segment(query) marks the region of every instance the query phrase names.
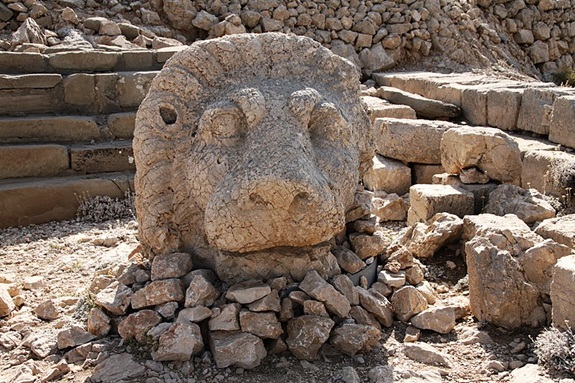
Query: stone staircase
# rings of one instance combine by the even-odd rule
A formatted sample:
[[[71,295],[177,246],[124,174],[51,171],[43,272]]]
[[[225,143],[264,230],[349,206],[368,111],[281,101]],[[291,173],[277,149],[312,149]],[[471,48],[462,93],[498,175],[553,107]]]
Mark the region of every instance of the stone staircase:
[[[81,198],[103,195],[118,198],[123,197],[128,190],[133,190],[134,167],[131,144],[136,110],[145,95],[152,80],[164,63],[177,49],[165,49],[156,51],[105,52],[101,51],[73,52],[60,52],[47,55],[28,53],[0,52],[0,227],[20,226],[74,218]]]

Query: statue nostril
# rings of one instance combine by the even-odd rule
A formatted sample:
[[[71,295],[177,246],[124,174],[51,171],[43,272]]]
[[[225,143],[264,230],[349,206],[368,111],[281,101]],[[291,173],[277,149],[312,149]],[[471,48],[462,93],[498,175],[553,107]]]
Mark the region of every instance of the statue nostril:
[[[294,200],[300,200],[298,201],[302,202],[306,201],[309,197],[309,193],[305,192],[299,192],[294,198]]]
[[[309,208],[309,204],[310,194],[307,192],[300,192],[295,195],[295,196],[290,204],[289,209],[289,211],[293,214],[300,214],[305,213],[308,208]]]
[[[257,193],[251,193],[249,196],[250,201],[258,205],[262,205],[266,203],[265,202],[263,198]]]

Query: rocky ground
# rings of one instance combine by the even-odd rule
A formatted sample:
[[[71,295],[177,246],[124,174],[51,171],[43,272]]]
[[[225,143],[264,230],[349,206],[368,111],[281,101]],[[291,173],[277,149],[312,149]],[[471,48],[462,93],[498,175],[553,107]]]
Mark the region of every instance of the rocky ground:
[[[122,342],[117,335],[90,342],[82,358],[57,348],[56,335],[59,330],[75,323],[83,325],[90,302],[87,292],[95,272],[112,263],[124,260],[137,245],[137,224],[134,220],[125,219],[98,223],[72,221],[0,230],[0,283],[9,283],[11,295],[20,307],[9,316],[0,320],[0,382],[37,382],[41,381],[88,382],[92,379],[107,382],[279,382],[389,382],[394,381],[417,382],[527,382],[518,374],[523,371],[532,380],[539,372],[530,371],[537,359],[533,352],[533,340],[537,334],[536,330],[526,328],[513,332],[476,322],[470,315],[463,318],[448,336],[422,330],[419,343],[404,342],[407,325],[397,320],[392,328],[383,330],[383,337],[372,352],[347,358],[331,347],[323,347],[319,360],[312,362],[299,361],[288,354],[268,356],[260,366],[253,370],[237,368],[216,369],[209,352],[184,363],[161,363],[147,360],[145,347]],[[467,296],[466,269],[458,245],[444,250],[427,262],[426,279],[431,282],[442,298]],[[49,300],[55,302],[55,311],[40,305]],[[402,226],[396,224],[386,227],[391,233],[397,233]],[[568,383],[574,380],[554,378],[556,382]],[[42,320],[38,316],[55,319]]]

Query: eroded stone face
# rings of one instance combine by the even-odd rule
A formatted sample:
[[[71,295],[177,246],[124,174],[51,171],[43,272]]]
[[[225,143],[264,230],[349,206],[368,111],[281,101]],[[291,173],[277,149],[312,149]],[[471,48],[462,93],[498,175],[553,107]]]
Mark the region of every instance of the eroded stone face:
[[[303,276],[311,263],[329,265],[328,252],[321,250],[321,245],[344,228],[346,211],[352,205],[354,192],[361,175],[368,167],[373,153],[369,146],[371,131],[369,121],[359,101],[359,74],[353,66],[307,38],[272,33],[259,35],[236,35],[198,43],[174,56],[156,78],[137,115],[134,149],[137,168],[136,183],[136,205],[140,227],[140,240],[152,255],[184,250],[195,255],[194,263],[215,268],[221,279],[236,280],[285,274],[299,267],[294,274]]]

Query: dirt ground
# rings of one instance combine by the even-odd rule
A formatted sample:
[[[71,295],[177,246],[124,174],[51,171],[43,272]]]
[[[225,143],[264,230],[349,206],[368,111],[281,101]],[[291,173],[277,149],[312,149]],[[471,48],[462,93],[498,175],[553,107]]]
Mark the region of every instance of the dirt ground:
[[[0,336],[16,332],[23,338],[15,348],[10,349],[0,346],[0,382],[39,381],[48,374],[51,368],[64,358],[65,350],[52,350],[49,356],[42,359],[32,352],[26,340],[33,335],[43,334],[45,343],[54,343],[56,332],[72,323],[83,322],[86,293],[96,270],[126,257],[137,245],[137,222],[127,219],[98,223],[71,221],[0,230],[0,282],[10,282],[17,290],[22,306],[0,322]],[[532,340],[537,334],[537,330],[527,329],[511,332],[475,321],[470,315],[461,320],[448,336],[422,330],[420,342],[432,345],[451,359],[451,367],[430,366],[410,359],[402,351],[407,324],[397,321],[391,329],[384,329],[382,340],[372,352],[347,358],[327,346],[322,350],[320,360],[309,363],[299,361],[288,355],[268,356],[262,365],[250,371],[239,368],[216,369],[208,353],[194,359],[192,363],[159,363],[140,360],[147,370],[143,376],[124,382],[274,382],[279,383],[348,381],[343,367],[353,367],[362,382],[372,381],[369,376],[373,367],[382,366],[393,369],[395,381],[417,382],[509,382],[511,368],[536,361],[532,348]],[[466,270],[458,246],[453,246],[436,255],[427,265],[426,279],[431,282],[442,298],[467,295]],[[71,371],[53,380],[63,382],[89,382],[96,364],[81,361],[70,365]],[[59,302],[60,317],[51,321],[39,320],[32,310],[49,298]],[[483,330],[491,336],[493,344],[472,343],[464,345],[461,339],[466,337],[470,330]],[[127,345],[123,344],[118,336],[109,336],[100,342],[107,345],[107,355],[126,352]],[[426,371],[435,371],[428,380],[412,380]],[[33,371],[36,380],[25,380],[27,371]]]

